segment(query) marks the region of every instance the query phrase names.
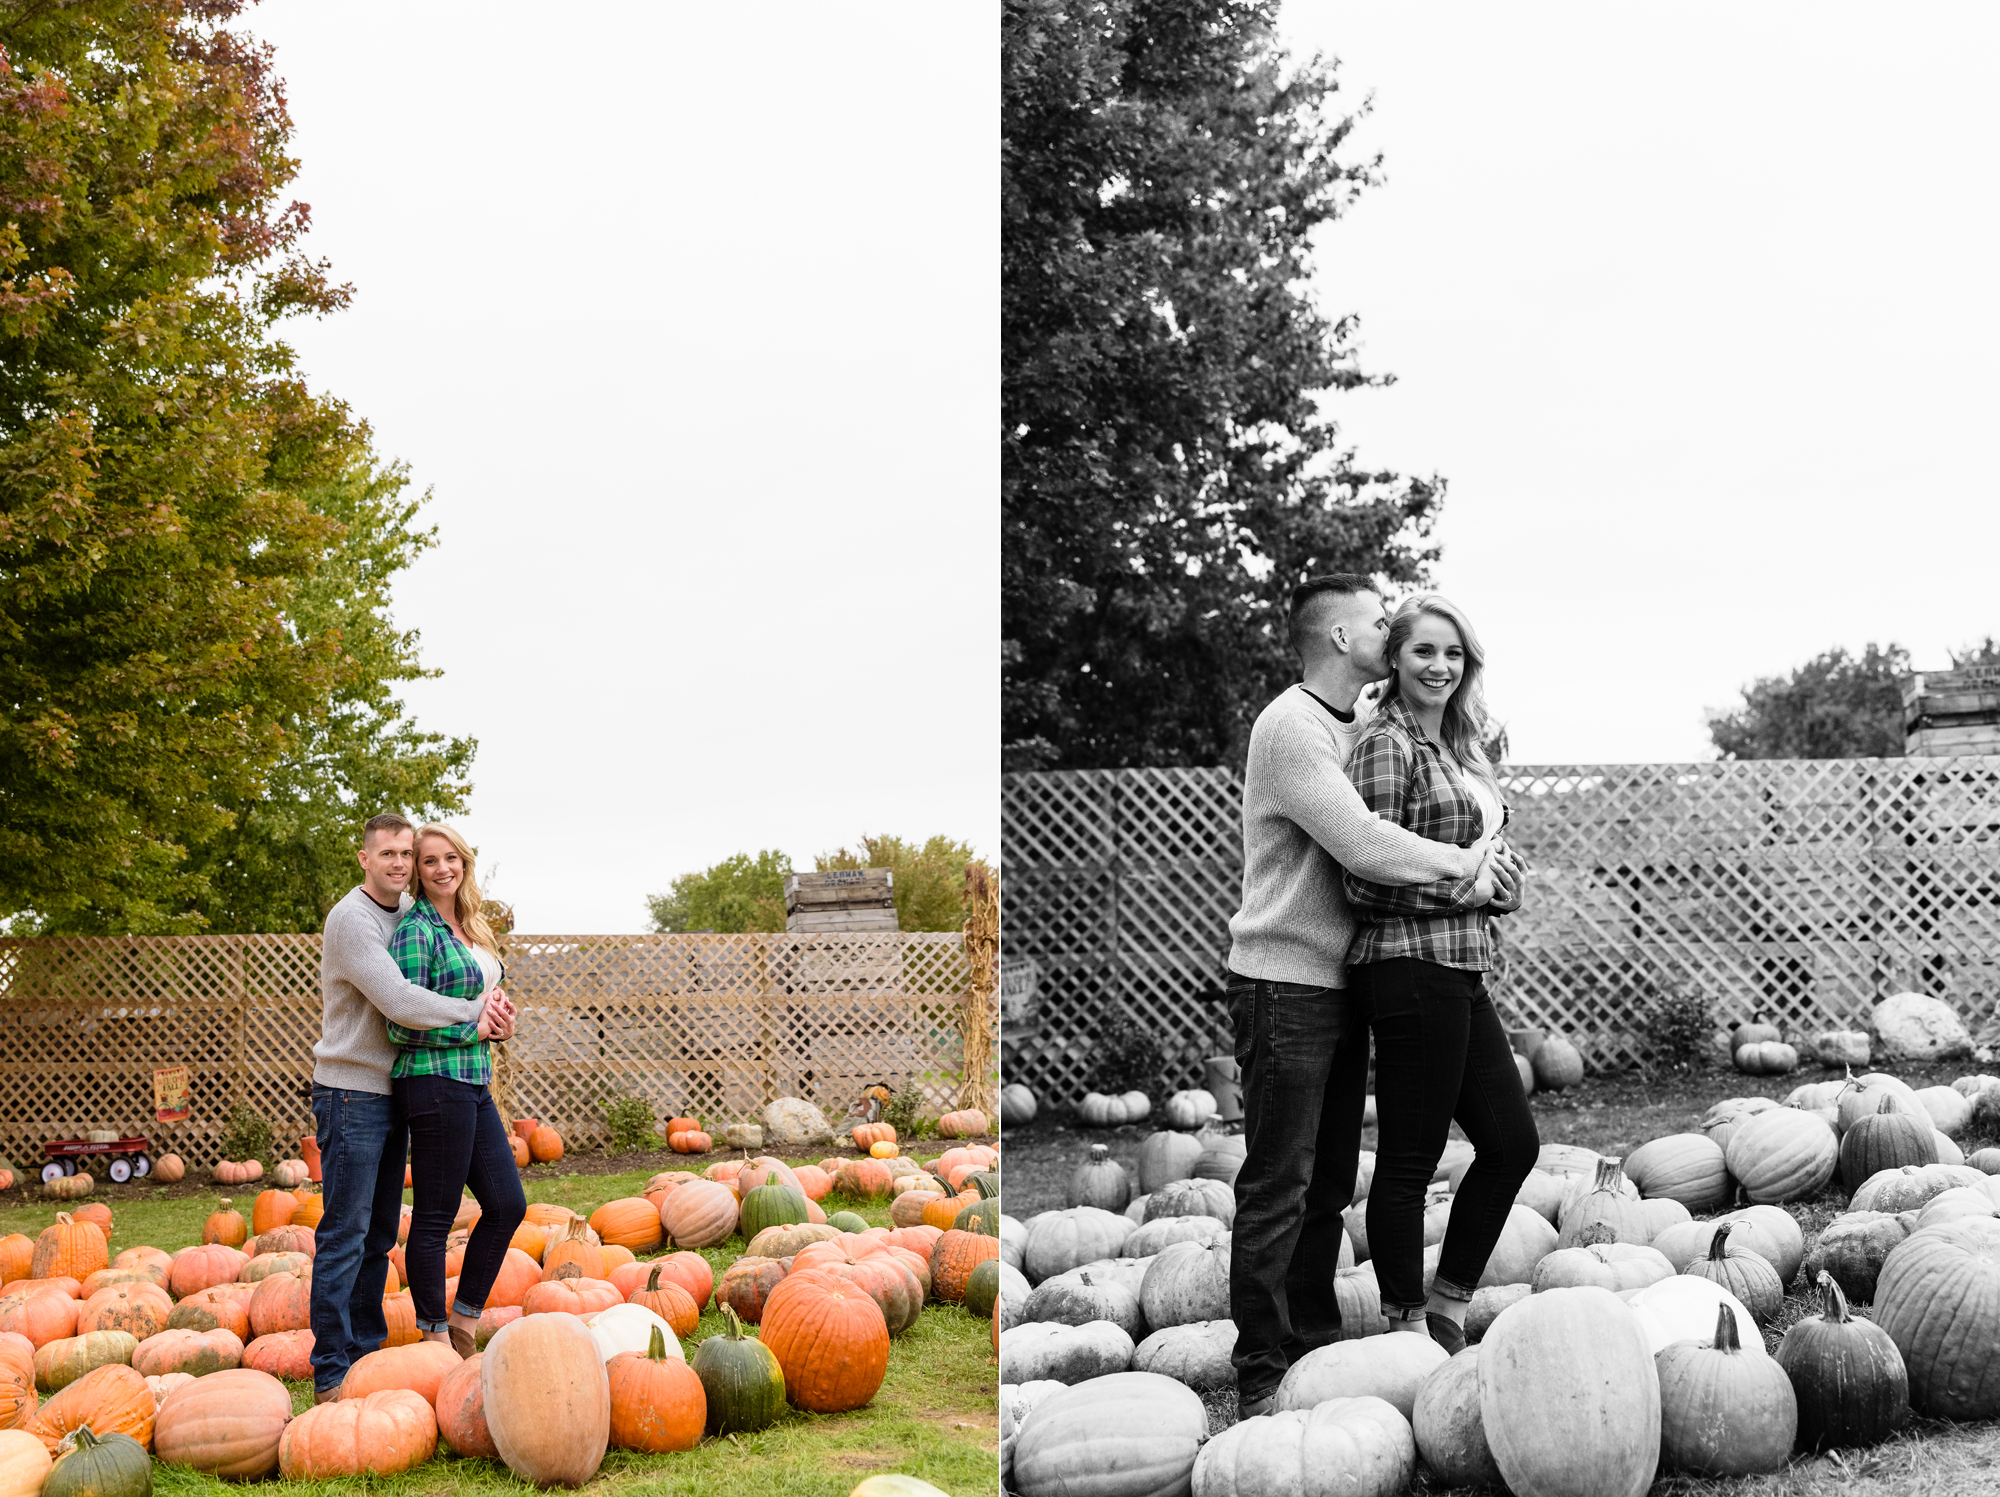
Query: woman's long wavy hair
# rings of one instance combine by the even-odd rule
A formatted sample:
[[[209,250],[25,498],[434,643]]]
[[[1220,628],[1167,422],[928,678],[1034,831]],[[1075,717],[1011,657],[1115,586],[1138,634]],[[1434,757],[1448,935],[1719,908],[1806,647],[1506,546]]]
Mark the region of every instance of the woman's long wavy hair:
[[[416,842],[419,888],[421,884],[422,845],[425,838],[434,836],[444,839],[461,858],[463,873],[455,898],[457,922],[469,941],[495,955],[499,955],[496,938],[483,912],[484,899],[475,877],[475,854],[459,833],[450,827],[439,824],[426,824],[418,829]]]
[[[1405,600],[1392,616],[1386,648],[1393,672],[1381,698],[1384,705],[1401,695],[1395,664],[1423,614],[1442,618],[1456,629],[1464,650],[1464,667],[1460,683],[1446,703],[1440,732],[1446,746],[1463,767],[1497,789],[1497,778],[1483,745],[1489,729],[1483,694],[1484,651],[1463,611],[1437,593],[1422,593]]]

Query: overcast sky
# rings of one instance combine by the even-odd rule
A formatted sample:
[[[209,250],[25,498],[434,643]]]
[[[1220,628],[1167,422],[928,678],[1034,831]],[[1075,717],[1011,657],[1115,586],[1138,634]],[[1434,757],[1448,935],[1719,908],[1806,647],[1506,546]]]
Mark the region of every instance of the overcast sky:
[[[1834,647],[1898,640],[1927,668],[2000,625],[2000,506],[1995,503],[1994,411],[2000,402],[2000,192],[1999,12],[1978,6],[1375,4],[1288,0],[1280,24],[1293,48],[1338,56],[1345,91],[1375,103],[1348,150],[1383,156],[1386,181],[1323,237],[1317,288],[1328,313],[1360,313],[1366,364],[1399,377],[1393,388],[1338,397],[1332,407],[1365,463],[1447,476],[1438,586],[1466,608],[1491,656],[1490,698],[1522,763],[1712,758],[1703,709],[1738,703],[1738,687]]]
[[[491,891],[514,900],[522,929],[543,934],[644,930],[646,894],[733,853],[774,846],[800,865],[865,833],[955,837],[997,855],[997,12],[988,5],[415,5],[367,0],[264,0],[244,24],[276,45],[304,168],[292,192],[314,209],[308,249],[358,288],[351,310],[289,331],[310,380],[372,423],[381,456],[408,462],[442,542],[397,588],[396,614],[444,676],[405,693],[423,726],[480,739],[469,832]]]

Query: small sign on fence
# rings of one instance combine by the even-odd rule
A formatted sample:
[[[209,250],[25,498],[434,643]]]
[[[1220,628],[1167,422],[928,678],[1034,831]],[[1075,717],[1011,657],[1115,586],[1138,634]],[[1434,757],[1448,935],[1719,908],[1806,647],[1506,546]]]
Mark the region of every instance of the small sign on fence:
[[[192,1100],[190,1069],[184,1065],[153,1070],[152,1074],[156,1119],[162,1123],[186,1121],[191,1116]]]

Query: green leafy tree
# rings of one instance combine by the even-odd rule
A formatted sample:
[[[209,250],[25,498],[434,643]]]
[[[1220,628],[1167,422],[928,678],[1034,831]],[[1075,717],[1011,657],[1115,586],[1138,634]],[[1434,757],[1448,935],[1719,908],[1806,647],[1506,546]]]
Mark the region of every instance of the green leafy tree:
[[[783,931],[786,923],[783,884],[791,865],[788,855],[768,848],[755,854],[737,854],[706,869],[676,877],[667,894],[648,896],[653,931],[661,933]]]
[[[863,836],[859,853],[844,848],[816,857],[815,864],[818,870],[869,868],[891,869],[893,893],[900,929],[907,931],[960,931],[965,920],[964,891],[967,864],[976,859],[971,844],[935,835],[920,844],[891,836]]]
[[[288,923],[241,888],[320,839],[331,779],[341,713],[367,712],[366,653],[321,619],[342,609],[316,595],[345,555],[339,486],[358,482],[366,439],[338,403],[309,394],[276,330],[286,317],[337,310],[349,295],[297,251],[309,210],[282,195],[298,165],[287,153],[291,127],[269,49],[229,30],[237,0],[73,0],[0,9],[0,914],[14,929],[185,931],[214,920]],[[315,897],[292,894],[273,901],[302,922]],[[322,803],[280,813],[278,803],[296,794]]]
[[[1187,0],[1004,0],[1002,11],[1002,748],[1008,768],[1202,764],[1233,758],[1263,703],[1297,675],[1282,629],[1282,598],[1304,576],[1338,569],[1420,581],[1443,483],[1366,468],[1343,446],[1322,405],[1329,392],[1388,382],[1359,368],[1352,317],[1330,322],[1307,293],[1313,235],[1377,180],[1377,160],[1346,159],[1344,145],[1360,111],[1337,110],[1335,65],[1317,58],[1293,65],[1274,38],[1275,4]]]
[[[1810,660],[1786,676],[1762,678],[1742,689],[1743,705],[1731,711],[1710,713],[1710,736],[1724,759],[1901,757],[1903,745],[1899,680],[1911,670],[1908,652],[1894,642],[1884,647],[1869,643],[1857,658],[1838,646]]]
[[[397,630],[388,613],[391,580],[436,543],[436,531],[412,526],[423,501],[403,498],[408,473],[400,466],[380,468],[359,460],[341,480],[304,491],[312,512],[339,523],[340,532],[313,574],[297,583],[286,609],[287,628],[297,640],[338,642],[333,686],[309,711],[284,719],[285,750],[256,793],[224,802],[235,823],[195,850],[189,866],[206,879],[208,892],[199,903],[209,929],[219,931],[319,930],[331,908],[360,878],[354,854],[367,815],[394,808],[421,821],[442,819],[465,810],[475,742],[420,731],[405,715],[393,683],[437,676],[419,663],[416,632]]]

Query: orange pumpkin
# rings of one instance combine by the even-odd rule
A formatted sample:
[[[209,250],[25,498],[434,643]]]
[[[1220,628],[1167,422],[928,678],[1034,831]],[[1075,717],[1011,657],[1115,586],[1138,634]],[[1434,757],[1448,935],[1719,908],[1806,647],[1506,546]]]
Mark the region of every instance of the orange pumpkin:
[[[398,1347],[416,1344],[423,1338],[416,1323],[413,1301],[408,1291],[385,1296],[382,1302],[387,1334],[383,1343],[383,1347]]]
[[[102,1202],[91,1202],[73,1210],[71,1214],[74,1220],[91,1222],[98,1226],[108,1242],[113,1232],[113,1219],[110,1207]]]
[[[968,1205],[976,1204],[981,1198],[975,1190],[943,1197],[925,1204],[922,1215],[923,1224],[937,1227],[941,1232],[951,1229],[961,1211]]]
[[[249,1257],[234,1246],[212,1243],[185,1249],[176,1256],[169,1281],[169,1289],[176,1299],[185,1299],[197,1291],[236,1280]]]
[[[248,1367],[215,1372],[178,1387],[159,1405],[152,1446],[158,1461],[229,1479],[259,1478],[278,1471],[280,1438],[291,1417],[291,1394],[281,1381],[266,1372]]]
[[[649,1251],[661,1244],[663,1233],[658,1211],[642,1197],[625,1197],[608,1202],[590,1215],[589,1224],[606,1244],[625,1246],[637,1252]]]
[[[14,1332],[28,1339],[37,1350],[55,1341],[73,1336],[81,1307],[78,1299],[58,1288],[44,1288],[39,1291],[0,1306],[0,1331]]]
[[[293,1212],[290,1226],[316,1229],[324,1214],[324,1199],[319,1192],[299,1194],[296,1198],[297,1204]]]
[[[549,1228],[525,1219],[515,1230],[510,1240],[510,1246],[523,1252],[539,1262],[547,1248],[550,1236]]]
[[[254,1199],[251,1221],[251,1230],[260,1235],[277,1227],[289,1225],[297,1207],[297,1199],[288,1190],[268,1189],[259,1193]]]
[[[341,1399],[359,1399],[379,1391],[398,1389],[413,1391],[422,1396],[427,1404],[435,1404],[443,1377],[459,1366],[462,1360],[447,1342],[420,1340],[414,1344],[383,1348],[367,1353],[353,1363],[340,1389]]]
[[[865,1150],[878,1142],[899,1142],[899,1137],[895,1128],[886,1122],[868,1123],[855,1124],[851,1132],[855,1147]]]
[[[233,1248],[242,1248],[250,1236],[248,1225],[240,1213],[232,1210],[230,1198],[222,1198],[219,1209],[207,1218],[203,1228],[201,1240],[203,1244],[220,1244]]]
[[[729,1159],[715,1162],[702,1171],[702,1178],[718,1182],[733,1182],[740,1174],[745,1167],[746,1161],[738,1159]]]
[[[551,1242],[543,1257],[541,1278],[545,1281],[554,1280],[565,1265],[574,1265],[582,1277],[594,1280],[603,1279],[605,1274],[602,1253],[588,1225],[579,1218],[563,1229],[562,1234]]]
[[[888,1166],[880,1160],[870,1158],[846,1161],[836,1181],[838,1188],[849,1194],[874,1199],[887,1198],[891,1191],[892,1177]]]
[[[890,1206],[890,1219],[896,1226],[911,1226],[923,1223],[925,1210],[930,1204],[943,1201],[947,1198],[944,1192],[919,1186],[904,1191],[895,1197]]]
[[[542,1125],[529,1136],[528,1145],[531,1158],[536,1162],[551,1162],[563,1158],[563,1141],[559,1133],[552,1126]]]
[[[634,1263],[637,1257],[626,1246],[611,1244],[600,1248],[601,1260],[605,1270],[604,1277],[608,1280],[611,1274],[616,1268]]]
[[[81,1304],[78,1320],[78,1335],[103,1330],[124,1330],[142,1342],[164,1330],[174,1308],[173,1302],[164,1290],[150,1281],[144,1280],[136,1284],[116,1284],[101,1289]]]
[[[245,1349],[244,1342],[228,1329],[219,1327],[211,1330],[166,1329],[145,1340],[132,1352],[131,1367],[143,1376],[160,1376],[175,1373],[201,1376],[241,1365]]]
[[[576,1218],[576,1213],[565,1207],[550,1203],[530,1203],[526,1209],[524,1219],[547,1228],[564,1228]]]
[[[38,1400],[32,1371],[24,1373],[10,1364],[0,1368],[0,1430],[12,1430],[20,1427],[36,1414],[38,1406]]]
[[[184,1160],[176,1152],[161,1155],[154,1163],[151,1173],[153,1177],[163,1183],[177,1183],[184,1177],[186,1168]]]
[[[668,1146],[675,1152],[683,1154],[708,1153],[713,1147],[714,1141],[709,1133],[696,1129],[676,1130],[668,1134]]]
[[[480,1366],[483,1353],[476,1352],[445,1373],[434,1402],[440,1432],[456,1456],[497,1460],[498,1454],[485,1418]]]
[[[663,1277],[664,1265],[656,1262],[650,1266],[646,1283],[640,1288],[627,1294],[627,1302],[637,1304],[652,1311],[668,1323],[678,1338],[687,1338],[693,1334],[698,1324],[700,1312],[691,1296],[671,1277]]]
[[[963,1301],[967,1281],[973,1268],[982,1260],[999,1257],[999,1240],[986,1234],[954,1229],[943,1232],[930,1254],[935,1298],[941,1302],[958,1303]]]
[[[944,1137],[973,1137],[986,1134],[989,1130],[989,1120],[986,1114],[978,1109],[962,1109],[943,1114],[938,1120],[938,1133]]]
[[[258,1282],[249,1307],[249,1317],[253,1333],[257,1336],[310,1328],[311,1272],[309,1268],[300,1273],[277,1272]]]
[[[495,1306],[489,1304],[481,1313],[474,1332],[475,1346],[482,1350],[501,1327],[521,1317],[523,1312],[520,1306]]]
[[[872,1158],[886,1160],[897,1158],[900,1152],[898,1143],[879,1141],[869,1146],[869,1153]]]
[[[871,1402],[886,1375],[890,1338],[886,1321],[876,1301],[862,1287],[829,1273],[810,1270],[791,1272],[773,1289],[765,1305],[759,1339],[772,1351],[784,1373],[787,1401],[809,1412],[832,1413],[862,1407]]]
[[[487,1308],[520,1306],[527,1291],[531,1286],[541,1281],[541,1267],[538,1261],[517,1247],[510,1247],[485,1302]]]
[[[166,1324],[169,1329],[213,1330],[219,1327],[226,1328],[247,1344],[252,1338],[248,1309],[256,1286],[231,1283],[198,1291],[176,1305]]]
[[[833,1188],[833,1177],[818,1165],[802,1165],[794,1168],[793,1173],[801,1190],[810,1201],[821,1201]]]
[[[736,1195],[722,1182],[705,1180],[690,1183],[672,1192],[661,1205],[660,1212],[663,1227],[674,1245],[685,1248],[714,1247],[727,1240],[735,1232],[739,1209]]]
[[[653,1326],[647,1353],[618,1352],[605,1363],[610,1401],[609,1444],[642,1452],[691,1450],[701,1442],[706,1422],[707,1404],[703,1382],[680,1356],[668,1356],[659,1327]]]
[[[245,1248],[254,1256],[272,1253],[298,1253],[310,1259],[316,1254],[316,1234],[312,1228],[295,1223],[260,1234],[253,1242],[246,1243]]]
[[[252,1159],[239,1162],[220,1159],[214,1168],[214,1177],[220,1183],[230,1185],[250,1183],[262,1179],[263,1169],[260,1161]]]
[[[89,1424],[94,1434],[124,1433],[145,1447],[153,1442],[156,1402],[142,1375],[126,1364],[116,1363],[96,1368],[58,1392],[22,1425],[53,1453],[65,1437],[81,1425]]]
[[[35,1246],[34,1240],[23,1233],[15,1232],[0,1239],[0,1286],[29,1277]]]
[[[510,1142],[515,1164],[520,1168],[524,1168],[531,1163],[531,1155],[526,1138],[517,1133],[511,1136]]]
[[[799,1248],[793,1257],[792,1271],[799,1271],[827,1263],[856,1260],[886,1250],[887,1244],[880,1238],[858,1233],[843,1233],[835,1237],[819,1240]]]
[[[698,1131],[701,1126],[699,1120],[691,1116],[676,1116],[668,1119],[664,1126],[664,1131],[669,1134],[680,1131]]]
[[[713,1293],[716,1305],[730,1307],[741,1321],[756,1323],[760,1321],[770,1294],[785,1277],[787,1272],[784,1262],[773,1258],[746,1256],[740,1258],[727,1269]]]
[[[15,1332],[0,1332],[0,1374],[12,1369],[32,1381],[35,1347],[28,1338]],[[11,1427],[0,1422],[0,1428]]]
[[[435,1452],[439,1431],[430,1401],[407,1389],[391,1388],[354,1399],[346,1398],[309,1408],[285,1426],[279,1448],[280,1473],[286,1480],[319,1480],[399,1474],[429,1460]]]
[[[313,1374],[311,1360],[315,1337],[309,1329],[274,1333],[253,1339],[242,1353],[241,1365],[263,1371],[277,1378],[296,1381],[311,1378]]]
[[[888,1229],[870,1229],[870,1235],[880,1234],[884,1241],[891,1246],[905,1248],[921,1257],[928,1263],[932,1252],[944,1229],[922,1224],[913,1226]]]
[[[94,1223],[79,1220],[67,1212],[57,1214],[55,1222],[38,1236],[30,1266],[30,1278],[72,1277],[80,1281],[92,1273],[108,1266],[109,1254],[104,1232]]]
[[[564,1264],[557,1277],[532,1286],[523,1297],[522,1312],[527,1316],[548,1313],[566,1313],[580,1316],[595,1313],[623,1302],[616,1289],[606,1281],[583,1277],[573,1264]]]

